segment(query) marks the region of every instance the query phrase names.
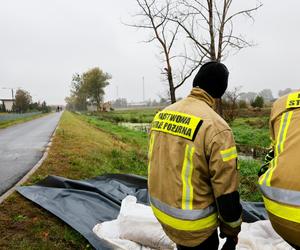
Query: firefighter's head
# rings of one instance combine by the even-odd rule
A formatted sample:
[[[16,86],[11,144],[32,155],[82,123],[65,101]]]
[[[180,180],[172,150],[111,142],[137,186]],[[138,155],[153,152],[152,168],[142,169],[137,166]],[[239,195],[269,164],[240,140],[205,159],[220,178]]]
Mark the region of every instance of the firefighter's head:
[[[221,98],[227,89],[229,72],[227,68],[224,64],[218,62],[212,61],[209,62],[202,65],[199,71],[195,77],[193,81],[193,87],[198,87],[204,90],[210,95],[214,98]]]

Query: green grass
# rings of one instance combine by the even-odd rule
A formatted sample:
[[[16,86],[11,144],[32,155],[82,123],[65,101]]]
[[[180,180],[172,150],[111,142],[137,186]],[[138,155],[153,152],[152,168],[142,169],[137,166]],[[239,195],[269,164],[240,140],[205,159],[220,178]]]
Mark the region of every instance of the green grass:
[[[251,117],[247,118],[238,118],[230,124],[234,133],[235,139],[238,144],[245,145],[252,147],[268,147],[270,144],[268,122],[268,117]],[[158,109],[142,109],[140,110],[132,110],[116,111],[104,113],[98,113],[92,117],[101,119],[102,120],[114,123],[124,122],[139,123],[151,123]],[[105,126],[105,123],[101,124]]]
[[[240,176],[241,174],[240,186],[239,190],[241,197],[242,200],[247,201],[262,201],[262,197],[257,184],[258,178],[257,174],[261,164],[259,161],[255,160],[241,159],[243,160],[239,160],[240,168]]]
[[[106,120],[102,120],[100,117],[96,116],[83,116],[86,121],[90,124],[112,135],[123,142],[128,142],[134,145],[137,145],[142,148],[143,151],[146,152],[148,143],[148,137],[147,133],[139,131],[135,131],[131,129],[121,126],[119,126],[113,123]]]
[[[269,133],[268,123],[268,119],[269,118],[265,117],[253,118],[237,118],[231,125],[236,142],[236,143],[253,147],[267,147],[271,144]]]
[[[157,108],[150,108],[148,109],[129,110],[125,110],[108,112],[97,113],[97,116],[104,120],[110,121],[114,123],[124,122],[139,123],[151,123],[155,114],[160,110]]]
[[[27,117],[23,117],[10,120],[2,121],[0,121],[0,129],[6,128],[10,126],[16,125],[22,123],[38,118],[39,118],[46,115],[47,114],[37,114]]]

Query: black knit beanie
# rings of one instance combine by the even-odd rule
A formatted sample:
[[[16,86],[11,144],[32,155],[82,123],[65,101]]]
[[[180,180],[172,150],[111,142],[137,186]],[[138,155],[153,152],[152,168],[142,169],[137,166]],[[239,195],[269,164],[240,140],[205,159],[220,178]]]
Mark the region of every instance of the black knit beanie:
[[[205,63],[200,69],[193,81],[193,87],[198,87],[204,90],[210,95],[214,98],[221,98],[227,89],[229,72],[227,68],[224,64],[218,62],[212,61],[211,62]]]

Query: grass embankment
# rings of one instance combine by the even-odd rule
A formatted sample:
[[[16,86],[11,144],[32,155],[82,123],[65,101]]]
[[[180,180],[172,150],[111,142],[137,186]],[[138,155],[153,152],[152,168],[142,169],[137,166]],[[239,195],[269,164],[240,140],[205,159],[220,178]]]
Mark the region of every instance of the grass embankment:
[[[62,117],[50,150],[48,158],[26,184],[32,184],[44,178],[48,175],[60,175],[68,178],[79,179],[92,177],[106,173],[133,173],[141,175],[146,175],[147,171],[147,149],[147,135],[143,133],[137,133],[127,129],[114,126],[105,122],[65,112]],[[18,194],[14,193],[4,202],[0,206],[0,249],[86,249],[90,247],[84,238],[61,221],[43,209],[26,200]],[[106,134],[105,130],[110,132]]]
[[[162,108],[157,107],[155,108],[142,109],[128,110],[117,110],[112,112],[102,113],[97,113],[97,116],[105,120],[110,121],[114,123],[124,122],[139,123],[151,123],[155,114]]]
[[[238,144],[247,145],[253,147],[269,147],[271,142],[270,140],[269,127],[269,118],[267,117],[252,117],[250,118],[238,118],[232,122],[231,126],[234,134],[235,139]]]
[[[0,119],[0,129],[6,128],[10,126],[16,125],[22,123],[39,118],[48,114],[35,114],[35,115],[24,117],[22,117],[14,119],[2,121]]]
[[[250,117],[238,118],[229,125],[231,126],[237,143],[242,145],[246,145],[252,147],[268,147],[270,144],[268,122],[268,116],[262,117]],[[143,123],[151,123],[155,114],[160,109],[156,108],[151,109],[131,110],[114,111],[105,113],[99,113],[95,116],[104,120],[112,122],[116,124],[120,122]]]
[[[257,182],[258,180],[258,176],[257,174],[259,170],[261,163],[261,162],[257,160],[253,160],[249,159],[250,160],[241,159],[240,161],[239,159],[240,169],[240,175],[241,177],[240,182],[240,186],[239,190],[240,194],[242,200],[247,201],[262,201],[262,197],[260,191],[259,191]]]

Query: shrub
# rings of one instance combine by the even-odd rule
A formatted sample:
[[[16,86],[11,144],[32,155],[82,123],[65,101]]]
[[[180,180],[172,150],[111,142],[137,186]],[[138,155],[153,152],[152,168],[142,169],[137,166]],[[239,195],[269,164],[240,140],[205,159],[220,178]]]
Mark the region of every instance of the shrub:
[[[257,107],[258,108],[262,108],[264,105],[264,101],[263,97],[259,96],[258,96],[254,99],[255,100],[251,102],[251,106],[255,108]]]

